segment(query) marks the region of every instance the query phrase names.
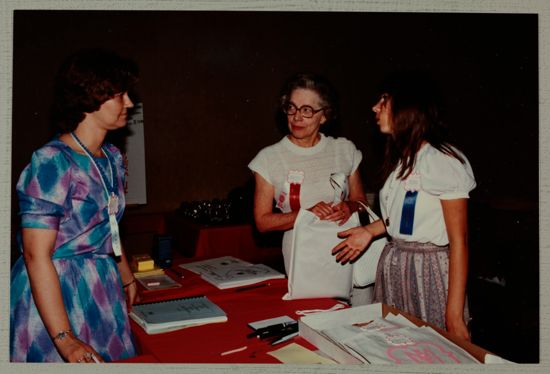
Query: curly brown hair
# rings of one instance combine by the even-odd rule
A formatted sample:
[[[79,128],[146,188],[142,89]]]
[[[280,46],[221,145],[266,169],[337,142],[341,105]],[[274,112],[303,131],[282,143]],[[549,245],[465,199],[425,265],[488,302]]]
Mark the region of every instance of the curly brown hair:
[[[64,133],[73,131],[84,118],[86,113],[95,112],[106,101],[112,98],[118,93],[131,91],[137,82],[138,72],[137,65],[130,60],[122,57],[111,51],[103,49],[88,49],[77,52],[69,57],[62,65],[56,77],[55,85],[54,102],[52,110],[52,119],[54,124],[59,131]]]

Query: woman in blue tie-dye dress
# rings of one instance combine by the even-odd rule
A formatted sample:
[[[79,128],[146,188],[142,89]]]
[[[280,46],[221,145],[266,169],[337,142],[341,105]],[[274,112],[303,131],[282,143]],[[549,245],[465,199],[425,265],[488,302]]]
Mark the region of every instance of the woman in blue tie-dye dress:
[[[126,307],[136,299],[135,280],[120,245],[117,221],[121,218],[124,208],[124,172],[122,156],[116,147],[104,141],[108,131],[124,127],[126,123],[127,110],[133,106],[128,94],[136,80],[136,69],[131,63],[110,52],[101,50],[90,50],[77,53],[67,60],[58,75],[56,90],[55,120],[62,133],[34,153],[30,163],[23,171],[17,184],[22,228],[20,238],[22,255],[14,265],[11,275],[10,324],[10,360],[16,362],[77,362],[88,363],[119,360],[136,355]]]

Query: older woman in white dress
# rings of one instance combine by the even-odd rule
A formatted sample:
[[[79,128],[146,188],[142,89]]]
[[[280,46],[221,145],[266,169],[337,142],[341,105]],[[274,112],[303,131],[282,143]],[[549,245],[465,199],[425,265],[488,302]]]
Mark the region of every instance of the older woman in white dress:
[[[281,97],[281,108],[287,119],[288,133],[280,141],[261,150],[248,166],[254,172],[255,180],[254,216],[257,227],[260,232],[284,230],[282,249],[286,272],[289,272],[290,253],[292,242],[292,230],[300,208],[308,209],[321,219],[335,221],[341,224],[345,223],[354,211],[362,210],[359,200],[365,203],[365,196],[358,168],[362,158],[362,154],[351,141],[344,138],[333,138],[322,133],[321,129],[335,117],[335,103],[333,91],[323,78],[310,74],[297,74],[289,80],[283,89]],[[342,202],[338,204],[333,204],[334,190],[330,183],[330,176],[334,173],[344,173],[347,177],[347,193]],[[273,210],[274,202],[277,209]]]

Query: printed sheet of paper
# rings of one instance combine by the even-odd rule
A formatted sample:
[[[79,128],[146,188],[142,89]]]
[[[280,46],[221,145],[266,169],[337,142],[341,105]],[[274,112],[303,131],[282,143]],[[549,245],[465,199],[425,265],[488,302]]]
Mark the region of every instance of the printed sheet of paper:
[[[363,320],[351,324],[335,325],[318,331],[324,338],[364,363],[377,364],[443,364],[480,363],[474,357],[465,350],[444,337],[428,326],[418,327],[404,317],[399,315],[388,314],[386,318],[380,317],[371,319],[367,317]]]
[[[428,327],[412,328],[410,326],[397,329],[385,330],[374,330],[366,331],[346,340],[342,343],[350,348],[358,358],[363,357],[362,362],[374,364],[445,364],[480,363],[467,352],[450,341],[444,338],[432,329]]]
[[[285,275],[263,264],[252,264],[231,256],[226,256],[217,258],[178,265],[181,267],[201,275],[203,279],[221,289],[243,286],[261,282],[272,279],[283,279]]]
[[[224,272],[228,269],[232,269],[236,267],[251,265],[251,263],[239,259],[232,256],[224,256],[221,257],[210,259],[181,264],[179,266],[183,268],[193,272],[197,274],[214,273],[215,274]]]
[[[283,363],[288,364],[336,364],[336,362],[328,358],[322,356],[314,352],[307,349],[300,345],[295,343],[292,343],[282,348],[268,353],[268,354],[274,357]]]

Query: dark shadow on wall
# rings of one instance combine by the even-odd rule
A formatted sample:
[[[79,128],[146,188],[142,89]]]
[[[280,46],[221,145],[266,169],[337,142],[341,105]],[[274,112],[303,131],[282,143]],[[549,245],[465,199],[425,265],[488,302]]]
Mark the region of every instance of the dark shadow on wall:
[[[539,242],[538,206],[531,204],[520,204],[516,201],[493,206],[489,204],[472,202],[470,206],[470,264],[468,293],[471,316],[472,339],[474,343],[508,360],[519,363],[538,363],[540,359],[539,354],[540,323],[539,300],[539,258],[538,254]]]

